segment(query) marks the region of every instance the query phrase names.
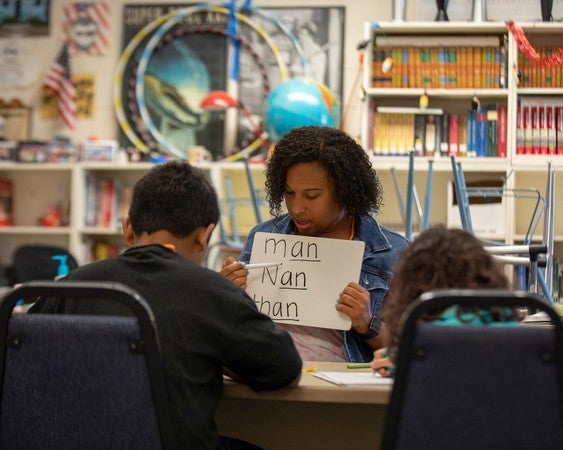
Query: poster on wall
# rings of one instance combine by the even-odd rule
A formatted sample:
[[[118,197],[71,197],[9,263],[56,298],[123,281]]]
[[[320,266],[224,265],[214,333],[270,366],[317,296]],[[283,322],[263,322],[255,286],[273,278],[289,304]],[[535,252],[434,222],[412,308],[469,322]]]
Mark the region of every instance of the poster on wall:
[[[5,30],[10,29],[10,26],[25,26],[25,34],[45,35],[49,34],[49,22],[50,0],[4,0],[0,2],[0,34]]]
[[[95,75],[90,73],[78,74],[73,74],[72,79],[75,89],[76,95],[75,99],[76,107],[76,118],[80,120],[83,119],[94,119],[96,86],[95,85]],[[44,88],[41,91],[40,112],[40,119],[55,119],[59,117],[57,101],[57,95],[48,89]]]
[[[135,146],[148,153],[153,149],[179,157],[185,156],[193,146],[205,146],[216,160],[240,151],[256,140],[255,130],[242,115],[235,130],[226,128],[225,111],[205,111],[199,105],[210,91],[236,88],[238,100],[256,120],[261,120],[267,94],[281,81],[290,77],[306,76],[326,84],[340,101],[342,97],[342,71],[344,28],[344,7],[292,8],[255,8],[245,11],[230,11],[227,7],[202,4],[154,4],[125,4],[123,11],[123,50],[118,67],[117,89],[114,93],[114,102],[120,127],[120,145],[126,147]],[[225,134],[236,132],[234,148],[224,148]]]
[[[34,82],[38,79],[39,70],[35,60],[32,46],[21,36],[14,36],[0,41],[0,88],[26,87]]]
[[[79,55],[83,54],[93,56],[97,56],[104,55],[108,46],[110,33],[109,22],[110,9],[108,3],[104,1],[97,1],[93,2],[75,2],[63,6],[63,31],[69,43],[69,51],[71,55]]]

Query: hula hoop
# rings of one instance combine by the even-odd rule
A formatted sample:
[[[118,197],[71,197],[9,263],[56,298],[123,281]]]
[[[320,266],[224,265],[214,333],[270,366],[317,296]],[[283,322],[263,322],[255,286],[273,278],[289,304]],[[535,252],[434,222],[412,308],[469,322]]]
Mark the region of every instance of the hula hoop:
[[[256,151],[260,150],[262,146],[262,141],[259,139],[257,139],[251,143],[246,147],[222,159],[224,161],[234,162],[237,161],[242,160],[245,158],[251,157]]]
[[[138,137],[130,123],[124,110],[122,96],[125,71],[128,63],[135,56],[135,51],[150,34],[158,27],[176,14],[175,10],[170,12],[153,20],[136,33],[127,45],[121,54],[116,69],[113,84],[113,101],[115,110],[119,125],[126,136],[135,147],[144,153],[148,153],[150,149],[143,140]],[[286,35],[295,48],[299,56],[303,71],[305,70],[307,60],[303,50],[299,42],[289,28],[276,18],[253,6],[247,7],[242,10],[249,10],[274,24],[282,33]]]
[[[191,7],[179,9],[174,12],[173,17],[167,19],[153,34],[146,45],[141,55],[137,71],[135,90],[138,109],[145,124],[149,132],[157,142],[165,151],[181,159],[186,159],[186,154],[178,149],[167,141],[155,126],[147,109],[144,99],[144,78],[149,60],[163,35],[169,31],[171,27],[188,15],[201,11],[210,11],[225,15],[229,15],[229,9],[218,6],[199,5]],[[278,49],[275,45],[272,40],[259,25],[242,14],[237,12],[235,14],[238,20],[252,28],[255,32],[259,34],[268,45],[274,56],[279,67],[281,79],[286,81],[287,77],[287,68],[281,57]]]
[[[123,84],[123,78],[127,64],[133,56],[136,49],[142,42],[146,38],[159,26],[175,14],[174,10],[165,15],[157,18],[152,21],[139,30],[126,46],[121,55],[116,68],[113,85],[113,93],[114,107],[120,127],[127,137],[135,147],[145,153],[149,152],[148,146],[137,136],[129,123],[124,111],[121,97]]]
[[[202,33],[217,34],[223,36],[227,36],[226,28],[209,25],[194,25],[190,26],[182,27],[167,34],[160,40],[159,45],[168,44],[172,39],[187,35]],[[270,86],[269,77],[265,66],[260,57],[247,41],[237,35],[233,37],[240,42],[245,50],[251,55],[255,63],[259,68],[265,93],[266,97],[270,90]],[[132,87],[127,90],[128,102],[127,100],[128,111],[133,122],[135,123],[139,121],[140,117],[135,97],[134,80],[132,76],[129,83]],[[135,126],[136,130],[145,142],[154,141],[151,136],[147,133],[145,129]],[[238,152],[234,152],[232,156],[250,147],[246,147]]]

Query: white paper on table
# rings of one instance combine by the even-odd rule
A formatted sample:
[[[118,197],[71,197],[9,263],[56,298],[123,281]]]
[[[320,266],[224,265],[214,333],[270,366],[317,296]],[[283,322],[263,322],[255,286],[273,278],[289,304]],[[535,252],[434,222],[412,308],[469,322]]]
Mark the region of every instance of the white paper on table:
[[[316,377],[338,385],[389,385],[393,383],[393,378],[383,377],[379,373],[367,372],[316,372],[312,374]]]

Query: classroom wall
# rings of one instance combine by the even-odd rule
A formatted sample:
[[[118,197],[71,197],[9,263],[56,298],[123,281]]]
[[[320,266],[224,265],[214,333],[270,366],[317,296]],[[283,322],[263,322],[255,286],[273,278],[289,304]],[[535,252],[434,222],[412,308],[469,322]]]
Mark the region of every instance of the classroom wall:
[[[46,120],[39,117],[39,103],[42,82],[47,69],[57,55],[64,37],[61,28],[63,16],[63,5],[74,2],[66,0],[51,0],[51,23],[49,36],[1,36],[0,40],[11,39],[22,39],[27,53],[26,58],[31,58],[33,70],[37,72],[37,80],[23,87],[2,89],[0,97],[6,100],[16,97],[33,108],[31,127],[33,139],[48,140],[57,135],[69,136],[75,142],[84,142],[88,137],[95,136],[102,139],[116,139],[118,134],[118,128],[112,100],[112,85],[115,69],[122,46],[121,27],[123,4],[155,3],[155,0],[136,0],[132,1],[116,0],[105,0],[110,7],[110,39],[109,46],[104,56],[87,56],[81,55],[72,57],[72,73],[86,73],[95,75],[96,91],[93,119],[79,120],[74,131],[70,132],[57,120]],[[316,6],[345,6],[344,78],[343,103],[350,93],[354,79],[358,70],[358,54],[355,46],[363,39],[363,23],[368,20],[383,21],[392,19],[392,0],[308,0],[305,5]],[[359,135],[360,129],[359,118],[360,102],[355,94],[350,116],[348,130],[354,135]],[[294,6],[304,6],[305,2],[298,0],[257,0],[252,3],[255,7]],[[166,3],[189,3],[185,1],[167,0]]]

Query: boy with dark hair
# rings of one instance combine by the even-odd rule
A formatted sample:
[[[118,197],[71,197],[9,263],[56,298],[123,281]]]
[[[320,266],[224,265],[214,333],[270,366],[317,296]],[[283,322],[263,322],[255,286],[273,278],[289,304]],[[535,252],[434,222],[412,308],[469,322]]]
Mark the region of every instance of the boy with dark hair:
[[[217,196],[205,172],[186,163],[174,161],[153,168],[135,184],[128,217],[123,220],[123,236],[132,247],[119,256],[79,267],[63,280],[113,281],[124,283],[139,292],[152,308],[158,330],[172,412],[181,449],[200,449],[233,448],[229,439],[220,439],[212,418],[221,397],[224,370],[256,390],[274,389],[295,384],[300,377],[302,362],[288,333],[276,329],[272,321],[257,310],[254,303],[243,291],[221,275],[201,266],[211,234],[218,221],[219,211]],[[48,312],[94,314],[120,313],[102,302],[56,299],[46,299],[37,303],[29,312]]]

